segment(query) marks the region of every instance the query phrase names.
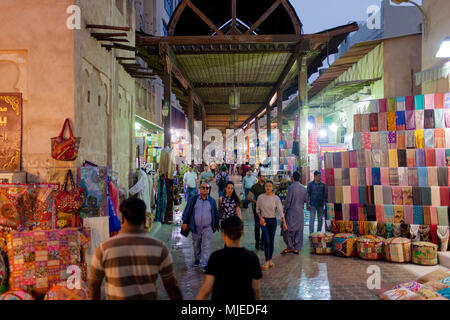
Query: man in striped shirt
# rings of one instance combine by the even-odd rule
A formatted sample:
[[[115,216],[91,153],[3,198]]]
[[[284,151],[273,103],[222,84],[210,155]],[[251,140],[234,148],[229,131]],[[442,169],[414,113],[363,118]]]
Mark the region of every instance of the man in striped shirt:
[[[122,216],[122,229],[118,235],[101,243],[97,249],[91,263],[89,286],[90,298],[94,300],[99,300],[102,281],[106,278],[105,292],[107,300],[142,300],[157,299],[156,281],[159,273],[162,279],[164,286],[172,300],[182,300],[182,294],[178,286],[174,275],[172,257],[166,245],[162,242],[149,236],[144,229],[146,206],[142,200],[135,198],[130,198],[121,202],[120,209]]]

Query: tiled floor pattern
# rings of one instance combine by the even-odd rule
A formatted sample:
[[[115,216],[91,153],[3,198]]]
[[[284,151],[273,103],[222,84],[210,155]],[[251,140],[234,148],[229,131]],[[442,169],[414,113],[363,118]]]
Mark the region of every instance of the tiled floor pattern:
[[[274,257],[275,267],[263,273],[261,294],[263,299],[272,300],[330,300],[344,299],[359,300],[378,300],[379,293],[390,289],[397,284],[416,279],[417,275],[409,271],[404,265],[382,261],[367,261],[357,258],[343,258],[330,255],[314,255],[309,252],[308,230],[305,226],[304,243],[300,255],[281,255],[278,254],[286,247],[280,235],[280,225],[277,229]],[[180,236],[180,226],[172,226],[164,225],[156,236],[170,245],[175,267],[176,277],[182,290],[184,299],[195,299],[204,277],[203,273],[199,269],[192,267],[193,261],[192,239]],[[243,214],[245,226],[245,235],[241,244],[250,250],[255,250],[262,263],[264,259],[263,251],[256,251],[254,247],[253,216],[252,211],[243,209]],[[381,276],[381,289],[368,290],[367,284],[368,278],[372,275],[367,271],[370,265],[375,265],[379,267]],[[223,248],[223,244],[220,233],[214,233],[212,248],[213,251]],[[160,280],[158,280],[158,289],[159,299],[168,299]],[[239,178],[235,178],[237,190],[240,192]],[[181,212],[174,215],[176,220],[181,218]],[[213,189],[212,195],[217,196],[217,190]]]

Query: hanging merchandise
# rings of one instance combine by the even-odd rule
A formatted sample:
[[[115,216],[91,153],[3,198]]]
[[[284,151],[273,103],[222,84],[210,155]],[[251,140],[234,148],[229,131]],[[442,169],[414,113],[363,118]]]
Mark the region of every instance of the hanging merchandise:
[[[82,284],[80,289],[75,288],[70,290],[65,283],[61,281],[61,283],[52,286],[45,296],[45,300],[57,300],[61,301],[78,300],[89,300],[88,290],[86,285]]]
[[[37,229],[47,230],[56,228],[56,210],[53,192],[59,189],[59,185],[55,184],[0,184],[0,225],[11,227],[14,229],[28,230]]]
[[[121,228],[121,223],[119,219],[116,211],[113,204],[112,200],[110,196],[108,196],[108,212],[109,220],[110,232],[110,236],[112,236],[117,235]]]
[[[167,206],[167,194],[165,180],[163,176],[160,176],[159,179],[158,185],[157,202],[157,206],[155,218],[155,221],[163,223],[164,219],[164,218]]]
[[[79,167],[80,186],[85,190],[85,200],[83,205],[80,209],[83,219],[85,216],[92,217],[107,216],[107,167]]]
[[[9,282],[11,290],[23,290],[38,297],[44,296],[51,286],[67,279],[71,275],[68,270],[68,266],[75,265],[83,269],[82,253],[84,241],[80,238],[84,236],[76,229],[65,229],[63,230],[57,230],[22,232],[11,232],[8,236],[8,258],[10,265],[10,277]],[[86,277],[82,280],[86,281]]]
[[[150,191],[148,179],[147,174],[144,170],[140,169],[137,173],[138,173],[138,181],[129,191],[129,195],[133,196],[137,194],[138,198],[144,201],[146,205],[147,211],[150,211],[151,209]]]
[[[78,181],[77,172],[77,168],[68,168],[64,167],[59,168],[53,167],[48,169],[48,183],[58,183],[61,185],[63,185],[66,179],[68,169],[69,170],[71,171],[75,181],[77,182]]]
[[[6,289],[7,275],[7,267],[4,259],[3,258],[2,251],[0,251],[0,294],[4,293]]]
[[[76,188],[75,183],[73,177],[72,171],[68,169],[64,183],[61,188],[61,190],[54,191],[54,194],[56,203],[56,207],[58,212],[71,213],[76,213],[83,204],[85,199],[84,198],[84,188]],[[67,192],[67,184],[70,179],[71,186],[71,190]]]
[[[90,229],[90,245],[86,248],[85,253],[85,260],[89,267],[93,256],[100,243],[110,238],[109,221],[109,217],[93,217],[91,218],[87,218],[83,219],[83,223],[84,227]]]
[[[70,122],[71,121],[67,118],[58,137],[51,138],[52,152],[52,157],[57,160],[66,161],[72,161],[76,159],[78,155],[78,151],[80,143],[81,138],[78,138],[74,136]],[[64,133],[67,125],[68,126],[70,135],[68,139],[64,138]]]

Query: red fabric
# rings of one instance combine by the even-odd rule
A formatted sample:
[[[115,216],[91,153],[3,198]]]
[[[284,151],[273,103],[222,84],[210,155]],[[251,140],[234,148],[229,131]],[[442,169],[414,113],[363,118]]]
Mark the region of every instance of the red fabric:
[[[434,108],[437,109],[444,108],[444,102],[445,98],[444,93],[436,93],[434,97]]]
[[[113,204],[114,207],[118,217],[121,219],[121,216],[119,208],[119,191],[114,185],[111,181],[109,184],[109,190],[110,194]]]
[[[329,186],[333,186],[335,185],[334,174],[334,168],[330,168],[332,169],[326,169],[326,185]]]
[[[434,224],[430,226],[430,230],[429,234],[431,239],[431,242],[437,245],[438,243],[437,227],[438,226]]]
[[[425,149],[425,154],[426,166],[429,167],[435,167],[436,165],[436,160],[435,149]]]
[[[441,206],[450,206],[450,192],[449,194],[450,188],[446,186],[441,186],[440,189],[440,196]]]
[[[363,204],[359,204],[358,207],[358,219],[359,221],[363,221],[367,220],[365,218],[364,210],[364,206]]]
[[[405,106],[406,110],[413,110],[415,109],[414,102],[414,96],[406,96],[405,99]]]
[[[379,112],[386,112],[388,111],[387,104],[387,99],[380,99],[379,102]]]

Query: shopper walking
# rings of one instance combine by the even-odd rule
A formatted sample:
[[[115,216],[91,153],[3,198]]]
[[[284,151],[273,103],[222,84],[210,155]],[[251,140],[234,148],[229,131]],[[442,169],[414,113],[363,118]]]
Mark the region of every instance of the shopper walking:
[[[303,244],[304,216],[304,207],[308,197],[306,187],[300,183],[300,173],[296,171],[293,173],[292,180],[293,183],[289,186],[284,208],[286,224],[287,224],[288,230],[282,232],[284,240],[287,246],[287,248],[281,252],[282,254],[291,253],[299,254]]]
[[[189,171],[185,173],[183,179],[187,193],[187,201],[189,201],[196,195],[197,191],[197,173],[194,172],[192,164],[190,167],[189,165]]]
[[[221,197],[223,196],[225,187],[226,187],[226,183],[231,180],[230,177],[230,176],[227,171],[227,168],[224,164],[220,169],[220,171],[218,175],[216,177],[216,183],[218,186],[218,196]]]
[[[159,274],[162,279],[164,287],[172,300],[182,300],[182,294],[177,284],[174,274],[172,258],[168,248],[162,241],[150,237],[144,227],[146,219],[146,204],[138,198],[129,198],[121,203],[119,208],[122,215],[122,227],[119,234],[101,243],[93,256],[90,269],[89,286],[90,300],[100,300],[102,282],[106,277],[106,283],[105,287],[107,300],[157,299],[156,282]]]
[[[211,191],[211,182],[214,178],[214,176],[210,169],[208,165],[207,164],[204,168],[204,170],[200,175],[200,183],[202,183],[204,182],[208,184],[209,190],[209,195]]]
[[[230,181],[226,183],[225,192],[223,196],[219,198],[219,219],[222,221],[227,219],[232,216],[237,216],[242,220],[241,209],[241,202],[235,191],[233,182]]]
[[[254,225],[255,247],[258,251],[259,249],[264,250],[264,238],[261,231],[260,219],[256,212],[256,204],[258,197],[262,194],[266,192],[265,189],[266,176],[264,172],[259,172],[258,177],[258,182],[252,186],[248,195],[248,199],[252,204],[252,209],[254,216]]]
[[[240,240],[244,233],[242,220],[235,216],[226,219],[222,223],[222,237],[225,244],[225,248],[214,252],[209,259],[204,282],[197,296],[197,300],[207,300],[212,291],[212,300],[219,301],[226,301],[231,298],[237,301],[245,301],[260,300],[260,280],[262,276],[260,265],[256,254],[240,246]]]
[[[273,182],[268,180],[265,184],[265,188],[266,192],[258,197],[256,207],[256,211],[258,215],[264,238],[264,243],[265,263],[262,267],[262,270],[266,270],[269,268],[274,267],[274,263],[272,261],[272,257],[274,249],[274,242],[276,231],[277,222],[276,217],[276,212],[281,218],[283,231],[287,231],[287,226],[283,212],[282,204],[280,198],[273,193]]]
[[[322,229],[324,210],[326,190],[325,185],[321,180],[321,171],[314,171],[314,180],[309,183],[307,187],[308,197],[309,203],[308,210],[310,210],[310,220],[309,225],[310,233],[314,232],[315,217],[317,213],[318,223],[317,231],[320,232]]]
[[[257,180],[255,176],[253,175],[251,170],[248,170],[246,175],[243,179],[243,187],[245,196],[243,209],[244,208],[248,208],[248,206],[249,202],[248,197],[251,187],[257,183]]]
[[[219,230],[219,224],[218,213],[215,199],[214,199],[208,195],[209,189],[207,183],[202,183],[200,187],[200,194],[193,197],[187,204],[184,210],[182,218],[183,223],[182,228],[183,232],[189,229],[192,233],[195,261],[194,266],[201,267],[205,270],[211,250],[211,243],[213,232]]]

